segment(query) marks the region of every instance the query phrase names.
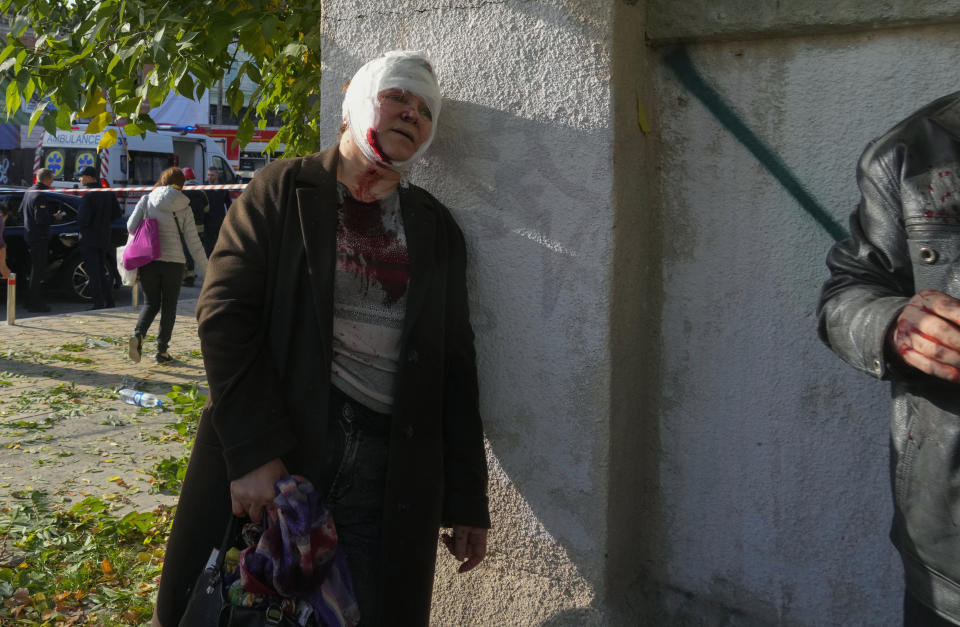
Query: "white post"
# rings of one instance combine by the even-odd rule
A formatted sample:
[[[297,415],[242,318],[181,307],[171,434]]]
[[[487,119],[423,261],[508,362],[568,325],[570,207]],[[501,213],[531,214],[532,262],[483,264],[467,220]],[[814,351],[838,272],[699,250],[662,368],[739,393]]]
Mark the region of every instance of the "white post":
[[[7,324],[11,326],[15,324],[15,309],[16,287],[16,273],[11,272],[7,280]]]

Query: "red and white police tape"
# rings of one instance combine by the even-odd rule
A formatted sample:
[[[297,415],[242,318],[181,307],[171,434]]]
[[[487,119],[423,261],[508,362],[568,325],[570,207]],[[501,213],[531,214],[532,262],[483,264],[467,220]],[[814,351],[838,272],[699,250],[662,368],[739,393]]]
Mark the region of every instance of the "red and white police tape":
[[[74,188],[52,187],[41,190],[33,190],[21,188],[0,187],[0,193],[9,192],[44,191],[52,192],[82,194],[92,192],[116,192],[149,191],[155,189],[155,186],[130,186],[132,187],[106,188],[98,188],[78,187]],[[248,185],[244,183],[242,184],[202,185],[184,186],[182,190],[242,190]]]

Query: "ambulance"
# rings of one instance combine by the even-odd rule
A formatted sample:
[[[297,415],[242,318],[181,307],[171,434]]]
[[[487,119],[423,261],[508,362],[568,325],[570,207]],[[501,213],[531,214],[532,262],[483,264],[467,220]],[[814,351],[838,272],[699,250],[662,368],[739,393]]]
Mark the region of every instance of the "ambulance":
[[[208,168],[220,170],[219,184],[235,184],[240,180],[225,155],[221,144],[211,137],[182,130],[160,130],[141,136],[126,136],[121,129],[114,129],[119,131],[116,143],[98,153],[97,148],[104,133],[86,134],[82,130],[58,131],[55,136],[44,131],[40,151],[39,167],[49,168],[54,174],[53,187],[77,187],[79,183],[79,172],[91,165],[99,171],[101,186],[112,187],[151,186],[157,181],[162,171],[171,166],[191,167],[200,179],[198,183],[204,182]],[[130,212],[143,192],[118,192],[118,197],[125,208],[125,215]]]

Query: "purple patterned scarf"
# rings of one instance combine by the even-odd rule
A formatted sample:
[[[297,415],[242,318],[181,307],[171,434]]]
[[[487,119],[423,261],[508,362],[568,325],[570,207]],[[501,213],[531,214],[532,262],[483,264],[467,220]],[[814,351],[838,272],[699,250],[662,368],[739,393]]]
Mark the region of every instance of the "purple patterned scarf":
[[[358,623],[360,617],[353,591],[351,575],[344,553],[337,550],[337,536],[334,520],[309,481],[302,477],[296,475],[279,480],[275,485],[277,492],[274,502],[277,507],[276,521],[271,520],[256,545],[248,547],[240,555],[240,578],[245,591],[256,594],[270,594],[304,600],[313,608],[314,614],[327,627],[352,627]]]

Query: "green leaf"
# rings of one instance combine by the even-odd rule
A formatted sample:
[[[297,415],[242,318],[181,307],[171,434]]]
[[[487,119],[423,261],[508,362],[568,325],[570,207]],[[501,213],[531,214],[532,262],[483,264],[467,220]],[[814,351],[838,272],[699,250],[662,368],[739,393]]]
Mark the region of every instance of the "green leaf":
[[[17,73],[16,77],[16,81],[21,91],[25,90],[26,86],[31,80],[31,74],[27,69],[22,69]],[[28,100],[25,96],[24,100]]]
[[[28,134],[31,134],[35,125],[40,118],[45,112],[47,107],[50,103],[50,100],[45,100],[38,106],[36,108],[30,118],[28,128]]]
[[[12,55],[16,48],[12,41],[6,45],[0,53],[0,63],[5,61]]]
[[[24,102],[29,103],[32,99],[33,95],[35,91],[36,85],[32,78],[28,78],[26,85],[23,90],[23,98]]]
[[[307,51],[307,47],[301,43],[289,43],[283,50],[282,54],[283,56],[300,58]]]
[[[141,44],[137,45],[133,45],[121,48],[117,55],[122,60],[126,60],[134,55],[138,55],[144,51],[145,46]]]
[[[107,74],[110,74],[119,62],[122,60],[119,54],[116,54],[107,66],[106,71]]]
[[[268,15],[261,21],[261,31],[264,38],[270,40],[279,21],[275,15]]]
[[[15,37],[21,37],[29,25],[29,17],[21,12],[14,19],[10,26],[11,34]]]
[[[41,123],[45,131],[51,135],[55,135],[57,130],[57,116],[52,114],[48,114],[43,117]]]
[[[21,99],[19,88],[16,82],[12,82],[7,85],[5,100],[6,112],[7,119],[9,119],[20,109]]]
[[[192,99],[194,96],[194,83],[192,78],[189,73],[185,73],[182,77],[177,85],[177,92],[184,96]]]
[[[169,89],[165,86],[157,85],[148,85],[147,97],[150,108],[153,109],[160,106],[166,98]]]
[[[134,78],[126,78],[115,83],[114,89],[115,93],[119,96],[127,95],[133,93],[136,88],[136,84]]]
[[[64,107],[63,107],[58,110],[55,120],[56,120],[56,127],[65,130],[71,129],[71,111]]]
[[[245,116],[238,126],[236,137],[236,141],[239,146],[246,146],[252,137],[254,132],[254,125],[252,120],[247,116]]]

